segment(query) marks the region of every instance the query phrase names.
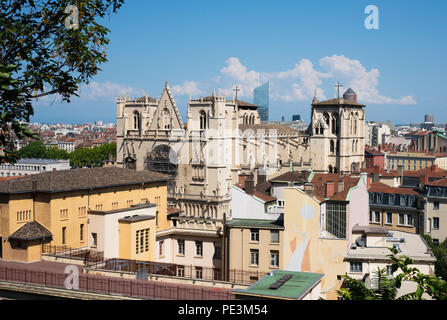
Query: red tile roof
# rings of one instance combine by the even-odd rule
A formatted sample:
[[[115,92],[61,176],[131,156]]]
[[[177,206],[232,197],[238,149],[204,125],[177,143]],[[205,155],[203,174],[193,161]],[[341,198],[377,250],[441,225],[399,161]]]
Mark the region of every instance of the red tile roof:
[[[447,177],[446,179],[442,179],[428,183],[429,186],[438,186],[447,187]]]
[[[167,210],[168,215],[182,212],[184,211],[182,210],[181,209],[169,206],[168,205]]]
[[[391,187],[385,184],[379,182],[375,182],[371,184],[369,189],[367,190],[370,192],[376,192],[392,194],[413,195],[417,195],[420,194],[416,191],[412,189],[408,188],[395,187]]]
[[[330,182],[334,182],[334,189],[335,193],[328,198],[329,200],[344,201],[346,200],[348,194],[350,189],[358,184],[360,177],[352,177],[348,175],[341,176],[344,182],[344,187],[343,191],[338,191],[340,175],[338,174],[328,174],[315,174],[311,182],[314,184],[315,196],[318,200],[322,201],[326,199],[325,192],[325,183]]]

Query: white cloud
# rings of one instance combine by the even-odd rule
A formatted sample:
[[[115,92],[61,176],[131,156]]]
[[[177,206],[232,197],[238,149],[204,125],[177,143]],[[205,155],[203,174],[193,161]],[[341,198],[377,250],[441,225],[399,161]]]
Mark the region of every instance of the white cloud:
[[[221,86],[221,90],[225,91],[226,95],[232,95],[233,88],[236,82],[241,90],[238,94],[243,97],[250,97],[252,94],[254,88],[258,86],[258,80],[260,76],[260,73],[253,70],[248,70],[246,66],[241,63],[238,58],[232,57],[226,60],[227,66],[221,69],[221,74],[220,81],[223,82]]]
[[[97,82],[92,82],[87,85],[82,85],[78,93],[81,100],[105,100],[114,101],[116,97],[126,95],[133,97],[139,97],[144,95],[145,91],[142,89],[136,88],[129,86],[108,82],[103,83]]]
[[[292,68],[288,70],[269,73],[251,70],[235,57],[227,59],[226,64],[220,71],[220,73],[207,82],[198,83],[193,81],[186,81],[180,86],[174,86],[179,94],[190,94],[195,95],[208,94],[214,91],[222,92],[229,96],[234,94],[233,89],[236,83],[241,90],[238,94],[241,98],[251,99],[253,90],[258,84],[258,79],[270,82],[270,94],[271,100],[286,101],[310,101],[313,97],[316,89],[319,101],[326,99],[323,87],[331,88],[329,98],[336,95],[334,85],[338,80],[342,82],[344,91],[351,86],[357,93],[359,101],[363,103],[380,104],[400,104],[405,105],[416,104],[414,96],[410,95],[398,98],[387,97],[381,94],[378,89],[380,72],[377,68],[373,68],[368,71],[359,60],[350,59],[342,55],[334,55],[320,58],[317,69],[309,59],[303,58]]]
[[[369,71],[361,64],[359,60],[352,60],[342,55],[334,55],[330,57],[325,57],[319,60],[320,66],[327,70],[332,79],[339,79],[345,83],[345,88],[351,87],[357,92],[358,100],[364,103],[381,104],[415,104],[416,102],[413,96],[407,96],[399,98],[392,98],[380,94],[377,88],[379,81],[380,71],[374,67]]]
[[[204,93],[205,92],[200,89],[199,90],[199,86],[198,82],[192,81],[186,81],[182,83],[184,84],[178,85],[173,85],[172,90],[173,94],[176,94],[181,96],[200,95]]]

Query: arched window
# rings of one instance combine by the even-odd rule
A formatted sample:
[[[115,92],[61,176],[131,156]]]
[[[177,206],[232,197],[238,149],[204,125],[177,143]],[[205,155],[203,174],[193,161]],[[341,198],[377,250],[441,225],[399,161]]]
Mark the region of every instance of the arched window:
[[[135,130],[140,130],[141,126],[140,116],[139,112],[135,111],[133,115],[134,129]]]
[[[244,114],[243,119],[243,124],[248,124],[248,114]]]
[[[352,152],[356,151],[355,150],[355,140],[353,140],[352,143]]]
[[[323,116],[324,120],[324,121],[329,129],[330,127],[330,118],[329,114],[325,112]]]
[[[334,140],[331,140],[330,143],[330,152],[333,153],[335,152],[335,145]]]
[[[255,117],[253,113],[250,117],[250,124],[254,124],[255,120]]]
[[[358,114],[356,111],[355,115],[354,124],[354,134],[357,134],[357,126],[358,118]]]
[[[201,110],[199,114],[200,114],[200,129],[202,130],[207,129],[207,119],[205,111]]]
[[[337,113],[333,113],[332,116],[332,134],[339,134],[339,118]]]
[[[333,169],[332,165],[329,165],[328,169],[329,171],[329,173],[333,173]]]

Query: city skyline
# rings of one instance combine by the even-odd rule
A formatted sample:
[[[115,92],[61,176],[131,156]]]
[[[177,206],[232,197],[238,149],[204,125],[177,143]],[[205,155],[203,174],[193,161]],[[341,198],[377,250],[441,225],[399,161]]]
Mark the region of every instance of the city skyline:
[[[366,116],[368,121],[389,120],[399,123],[409,123],[429,112],[440,122],[446,122],[442,111],[446,106],[441,95],[443,91],[442,75],[445,68],[441,63],[445,55],[445,44],[439,41],[446,26],[442,18],[444,3],[431,3],[430,6],[402,1],[386,2],[376,0],[380,21],[378,30],[367,30],[364,25],[366,7],[369,3],[365,1],[354,1],[307,3],[280,2],[275,4],[249,1],[236,6],[231,12],[212,3],[198,2],[187,5],[177,1],[172,5],[157,3],[126,3],[119,14],[105,18],[104,23],[111,29],[108,53],[109,62],[103,65],[103,71],[87,86],[81,87],[80,98],[73,98],[70,104],[61,104],[54,96],[35,102],[35,114],[31,120],[41,122],[82,122],[100,120],[111,123],[116,117],[115,97],[126,93],[136,98],[147,93],[153,97],[160,97],[164,81],[168,80],[181,114],[185,118],[188,99],[208,95],[214,91],[224,91],[231,97],[231,90],[237,83],[241,88],[240,99],[253,103],[253,89],[260,82],[270,81],[270,112],[271,120],[279,120],[284,116],[291,119],[292,114],[299,114],[308,123],[314,90],[318,89],[319,100],[336,97],[335,83],[340,82],[345,90],[351,87],[358,93],[360,101],[369,107]],[[430,23],[423,23],[422,16],[431,15]],[[152,12],[158,12],[149,19],[142,19]],[[228,3],[226,9],[233,5]]]

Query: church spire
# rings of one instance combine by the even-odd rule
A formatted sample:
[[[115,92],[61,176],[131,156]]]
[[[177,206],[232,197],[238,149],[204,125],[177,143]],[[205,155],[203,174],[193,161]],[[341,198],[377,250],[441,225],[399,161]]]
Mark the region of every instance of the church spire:
[[[314,97],[312,102],[313,104],[318,102],[317,97],[317,90],[315,87],[314,93]]]

